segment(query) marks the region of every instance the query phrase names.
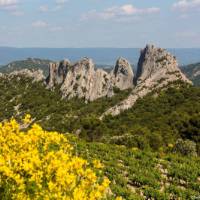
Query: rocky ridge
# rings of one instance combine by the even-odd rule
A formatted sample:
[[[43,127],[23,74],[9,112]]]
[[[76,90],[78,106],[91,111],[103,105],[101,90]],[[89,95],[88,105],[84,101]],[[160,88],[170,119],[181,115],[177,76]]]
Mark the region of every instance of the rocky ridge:
[[[137,74],[134,76],[133,70],[129,62],[123,58],[118,59],[113,70],[109,73],[101,69],[95,69],[95,66],[92,60],[88,58],[84,58],[76,63],[72,64],[67,60],[60,62],[50,64],[49,71],[49,75],[46,82],[49,89],[59,85],[63,98],[70,99],[76,97],[85,99],[86,102],[95,100],[102,97],[110,97],[114,95],[116,89],[123,90],[132,88],[132,91],[128,98],[106,111],[102,116],[103,117],[108,114],[117,115],[133,106],[138,99],[143,97],[152,91],[164,88],[168,85],[174,82],[179,81],[185,82],[191,84],[191,83],[181,71],[178,66],[176,58],[164,49],[158,48],[152,45],[147,45],[141,52],[138,64]]]
[[[67,60],[63,61],[59,63],[51,63],[49,70],[49,75],[47,79],[47,87],[52,88],[59,84],[62,94],[63,98],[70,99],[76,97],[85,99],[85,101],[93,101],[101,97],[110,97],[114,95],[114,89],[117,88],[120,90],[124,90],[133,87],[133,83],[134,75],[132,68],[129,62],[123,58],[119,58],[113,70],[109,73],[101,69],[95,69],[95,66],[92,60],[88,58],[84,58],[73,65]]]
[[[160,48],[156,48],[155,46],[151,45],[147,45],[142,51],[139,59],[137,72],[135,80],[136,87],[132,91],[128,98],[123,101],[118,105],[114,106],[104,113],[102,117],[109,114],[114,115],[118,115],[123,111],[128,109],[132,107],[138,99],[144,97],[149,93],[153,91],[167,87],[170,84],[177,81],[182,81],[191,84],[193,83],[188,79],[186,77],[181,71],[178,66],[178,63],[175,57],[169,53],[165,50]]]
[[[0,77],[3,78],[11,78],[16,77],[20,78],[20,76],[26,77],[29,78],[30,78],[34,81],[32,82],[36,82],[45,81],[45,77],[42,70],[40,69],[35,70],[33,69],[24,69],[20,70],[17,70],[10,73],[0,73]]]

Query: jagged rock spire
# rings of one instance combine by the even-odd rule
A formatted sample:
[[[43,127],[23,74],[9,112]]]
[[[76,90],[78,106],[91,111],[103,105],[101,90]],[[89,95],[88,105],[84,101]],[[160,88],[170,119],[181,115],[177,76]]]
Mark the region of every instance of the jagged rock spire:
[[[67,98],[70,99],[74,97],[83,98],[87,101],[92,101],[101,97],[107,96],[109,97],[114,95],[114,86],[122,90],[127,89],[133,87],[133,73],[132,68],[128,61],[122,58],[118,60],[114,69],[111,73],[107,73],[107,72],[101,69],[95,70],[95,66],[92,59],[86,57],[79,61],[74,64],[70,64],[67,60],[60,63],[51,63],[49,67],[50,68],[49,72],[49,76],[47,79],[47,84],[48,88],[52,88],[56,85],[61,85],[60,89],[63,95],[63,98]]]
[[[117,61],[113,71],[113,76],[112,74],[114,86],[118,87],[116,88],[127,89],[133,87],[133,83],[134,75],[132,67],[130,63],[125,59],[121,57],[117,60]]]
[[[160,90],[167,87],[170,84],[179,81],[191,83],[182,73],[178,67],[178,63],[175,57],[164,49],[157,48],[153,45],[147,45],[142,51],[138,62],[138,67],[136,76],[134,79],[134,74],[130,64],[125,58],[119,58],[113,70],[109,73],[101,69],[95,70],[95,65],[92,60],[88,58],[84,58],[76,63],[71,65],[69,61],[63,61],[59,63],[50,63],[50,73],[47,79],[47,84],[49,88],[59,85],[64,98],[70,99],[74,97],[83,98],[87,101],[92,101],[101,97],[110,96],[114,95],[114,92],[116,87],[122,90],[132,88],[132,91],[129,97],[112,108],[105,112],[103,116],[109,114],[115,115],[119,114],[123,111],[132,107],[138,99],[143,97],[154,90]],[[135,85],[133,84],[133,80],[135,80]]]
[[[67,71],[70,65],[70,61],[68,60],[62,60],[64,61],[54,63],[50,63],[49,66],[49,76],[47,78],[47,84],[49,88],[51,88],[58,84],[62,84],[64,81],[65,77],[67,73]]]
[[[132,91],[129,97],[115,106],[106,111],[102,116],[102,117],[109,114],[113,115],[117,115],[126,110],[132,107],[138,99],[144,97],[149,93],[156,90],[161,90],[169,85],[175,83],[173,82],[180,81],[185,82],[191,84],[191,82],[181,71],[178,67],[178,63],[175,57],[165,50],[166,49],[157,48],[153,45],[147,45],[142,51],[141,49],[141,54],[139,59],[137,72],[136,79],[136,87]]]

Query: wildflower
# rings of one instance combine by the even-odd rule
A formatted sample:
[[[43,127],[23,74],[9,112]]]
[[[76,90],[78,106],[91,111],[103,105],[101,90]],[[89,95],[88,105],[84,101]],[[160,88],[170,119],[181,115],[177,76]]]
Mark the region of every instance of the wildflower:
[[[24,132],[20,130],[20,126],[15,119],[10,119],[12,120],[0,124],[0,187],[2,190],[1,197],[4,198],[19,200],[37,199],[46,199],[85,200],[98,200],[106,198],[106,192],[109,186],[110,182],[107,178],[100,177],[100,173],[96,170],[104,166],[97,160],[93,161],[94,170],[92,169],[87,161],[79,157],[73,156],[73,148],[69,143],[65,136],[56,132],[48,132],[42,129],[38,124],[34,124],[28,131]],[[26,115],[23,123],[29,123],[32,121],[30,115]]]
[[[30,114],[26,114],[23,120],[23,121],[25,124],[29,124],[31,121],[31,115]]]
[[[99,169],[103,168],[103,164],[100,164],[102,163],[98,160],[94,160],[93,163],[94,167],[98,169]]]

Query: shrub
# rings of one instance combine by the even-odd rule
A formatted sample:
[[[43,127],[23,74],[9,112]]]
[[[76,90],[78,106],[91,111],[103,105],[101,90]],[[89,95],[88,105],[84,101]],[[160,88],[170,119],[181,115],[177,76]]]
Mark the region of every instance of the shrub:
[[[197,152],[196,143],[192,141],[188,140],[186,140],[178,139],[174,147],[174,152],[179,153],[186,156],[197,156]]]
[[[133,147],[137,146],[135,142],[135,139],[133,135],[127,134],[125,134],[121,136],[113,136],[110,140],[110,142],[111,144],[124,145],[128,147]]]
[[[113,136],[110,140],[110,142],[111,144],[124,145],[130,148],[131,147],[135,147],[143,150],[145,149],[149,149],[149,143],[146,138],[146,137],[142,135],[137,135],[125,134],[121,136]]]
[[[109,181],[106,177],[102,177],[99,168],[103,168],[99,161],[95,161],[91,165],[85,160],[72,154],[72,147],[65,136],[56,132],[48,132],[43,130],[39,125],[35,124],[28,130],[21,130],[22,128],[15,119],[10,119],[12,120],[0,124],[0,197],[4,199],[68,199],[72,200],[93,199],[91,200],[106,198],[106,191],[109,186]],[[30,116],[26,116],[24,123],[30,123]],[[27,128],[27,126],[23,126],[23,128]]]
[[[157,151],[157,149],[158,151],[161,146],[162,148],[163,140],[162,142],[162,137],[160,132],[153,132],[147,135],[147,136],[149,143],[149,144],[152,149]]]

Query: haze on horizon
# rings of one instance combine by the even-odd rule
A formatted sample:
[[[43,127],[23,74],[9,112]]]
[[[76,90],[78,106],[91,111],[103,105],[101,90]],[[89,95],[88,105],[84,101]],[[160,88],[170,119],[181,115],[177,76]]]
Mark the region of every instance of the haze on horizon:
[[[200,47],[200,26],[198,26],[200,17],[200,0],[124,0],[61,0],[45,0],[41,1],[37,0],[0,0],[0,46],[21,47],[43,47],[62,48],[71,47],[75,48],[92,47],[114,47],[119,48],[144,47],[147,43],[151,43],[166,48],[196,48]]]

